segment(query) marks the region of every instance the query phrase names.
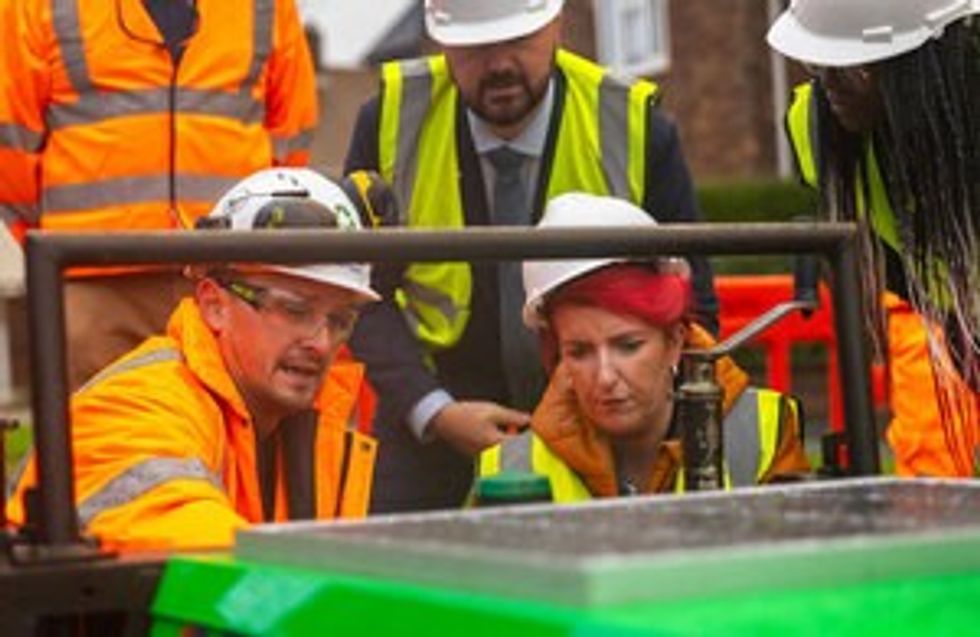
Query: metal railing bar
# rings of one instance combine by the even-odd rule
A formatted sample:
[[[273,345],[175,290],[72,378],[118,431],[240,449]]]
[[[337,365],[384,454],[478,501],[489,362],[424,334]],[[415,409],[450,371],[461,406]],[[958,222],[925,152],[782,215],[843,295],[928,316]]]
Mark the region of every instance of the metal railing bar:
[[[861,294],[855,251],[857,232],[854,224],[800,222],[792,223],[665,224],[650,228],[600,229],[468,228],[464,230],[421,230],[385,229],[368,232],[312,232],[308,230],[281,230],[262,232],[118,232],[103,234],[28,233],[26,249],[33,417],[40,489],[41,541],[53,545],[80,542],[74,504],[71,460],[64,324],[63,273],[68,267],[168,263],[263,262],[283,264],[323,261],[427,261],[579,258],[604,256],[782,254],[815,253],[826,257],[834,274],[834,303],[851,473],[858,475],[877,473],[879,467],[869,380],[867,347],[862,333]]]

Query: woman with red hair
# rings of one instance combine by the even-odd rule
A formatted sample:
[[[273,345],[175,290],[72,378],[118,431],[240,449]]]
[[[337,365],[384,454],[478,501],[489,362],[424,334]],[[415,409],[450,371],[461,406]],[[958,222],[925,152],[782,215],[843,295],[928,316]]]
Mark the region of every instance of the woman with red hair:
[[[673,398],[678,366],[684,349],[711,346],[710,336],[689,319],[692,292],[688,267],[682,259],[660,258],[643,262],[608,259],[525,262],[525,324],[538,333],[546,368],[550,371],[550,383],[532,418],[530,430],[482,453],[479,459],[478,477],[487,477],[518,468],[548,477],[553,501],[566,502],[601,497],[683,490],[681,431]],[[746,374],[725,357],[716,364],[716,378],[724,391],[725,485],[736,486],[763,483],[810,470],[801,445],[796,404],[775,391],[750,388]],[[644,211],[623,200],[572,192],[550,200],[539,227],[648,226],[655,223]]]

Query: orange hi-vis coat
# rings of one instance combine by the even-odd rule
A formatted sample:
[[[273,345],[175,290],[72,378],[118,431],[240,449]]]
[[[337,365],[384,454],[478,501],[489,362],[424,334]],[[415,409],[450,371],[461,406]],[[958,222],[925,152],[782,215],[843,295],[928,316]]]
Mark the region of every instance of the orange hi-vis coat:
[[[885,434],[895,457],[895,472],[901,476],[952,477],[971,477],[976,469],[973,447],[977,442],[977,429],[980,424],[980,397],[958,376],[951,375],[948,379],[948,398],[956,401],[954,410],[949,415],[949,432],[944,428],[933,367],[930,361],[927,329],[928,325],[908,302],[891,293],[884,293],[882,301],[888,317],[889,392],[892,417]]]
[[[0,63],[0,216],[18,236],[29,227],[64,230],[136,230],[189,228],[233,184],[254,171],[277,164],[306,165],[317,116],[315,74],[294,0],[197,0],[198,22],[176,67],[142,0],[0,0],[0,34],[4,35]]]
[[[123,550],[144,550],[230,546],[236,529],[264,520],[257,464],[255,436],[248,411],[224,365],[217,342],[189,297],[172,314],[166,336],[152,337],[98,374],[72,397],[71,410],[76,499],[82,530],[98,537],[106,547]],[[377,442],[355,430],[353,423],[372,416],[357,411],[361,408],[371,409],[370,396],[365,398],[363,367],[349,359],[335,361],[315,405],[319,412],[313,456],[316,518],[366,516]],[[23,522],[22,492],[37,479],[33,458],[7,510],[15,524]],[[287,520],[285,482],[280,459],[275,507],[275,520]]]

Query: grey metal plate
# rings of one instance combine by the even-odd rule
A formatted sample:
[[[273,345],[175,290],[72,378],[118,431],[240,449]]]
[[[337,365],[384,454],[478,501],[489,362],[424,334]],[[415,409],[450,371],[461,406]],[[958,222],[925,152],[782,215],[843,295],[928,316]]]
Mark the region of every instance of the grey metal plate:
[[[898,576],[959,572],[980,569],[980,482],[878,478],[746,489],[734,492],[608,500],[563,507],[548,505],[379,517],[357,522],[307,523],[258,527],[239,533],[235,554],[243,559],[310,567],[575,605],[596,606],[776,587],[823,585]]]

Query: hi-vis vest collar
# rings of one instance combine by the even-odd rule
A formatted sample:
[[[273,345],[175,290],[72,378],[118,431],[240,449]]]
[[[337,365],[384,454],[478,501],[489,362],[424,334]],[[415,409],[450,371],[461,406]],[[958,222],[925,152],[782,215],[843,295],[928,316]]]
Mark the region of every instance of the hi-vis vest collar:
[[[457,121],[458,93],[449,74],[444,56],[435,57],[385,64],[382,69],[383,95],[379,140],[380,172],[393,187],[406,224],[413,227],[457,228],[466,225],[460,188]],[[556,141],[550,154],[551,172],[544,177],[546,199],[574,190],[623,197],[638,204],[643,200],[646,168],[647,116],[658,87],[648,81],[624,82],[593,63],[564,50],[557,51],[556,67],[565,79],[565,95],[556,102],[563,104]],[[452,347],[460,338],[468,321],[472,287],[470,267],[464,263],[411,264],[396,297],[415,335],[432,350]]]
[[[743,392],[724,419],[724,445],[725,483],[727,488],[755,485],[764,477],[772,465],[779,442],[782,402],[782,396],[777,391],[749,387]],[[593,495],[579,475],[540,438],[530,431],[483,451],[478,460],[478,475],[482,477],[495,475],[504,471],[531,472],[547,476],[551,483],[554,502],[565,503],[591,499]],[[683,472],[679,472],[674,487],[675,492],[684,492]]]
[[[812,83],[805,83],[795,87],[793,101],[787,113],[787,127],[791,144],[793,148],[800,174],[804,182],[814,188],[820,188],[819,161],[817,151],[819,147],[819,125]],[[899,238],[895,218],[885,188],[873,146],[869,141],[866,145],[865,161],[870,201],[865,201],[865,192],[860,183],[855,190],[858,210],[864,212],[871,210],[871,220],[876,233],[896,251],[901,251],[901,242]]]

